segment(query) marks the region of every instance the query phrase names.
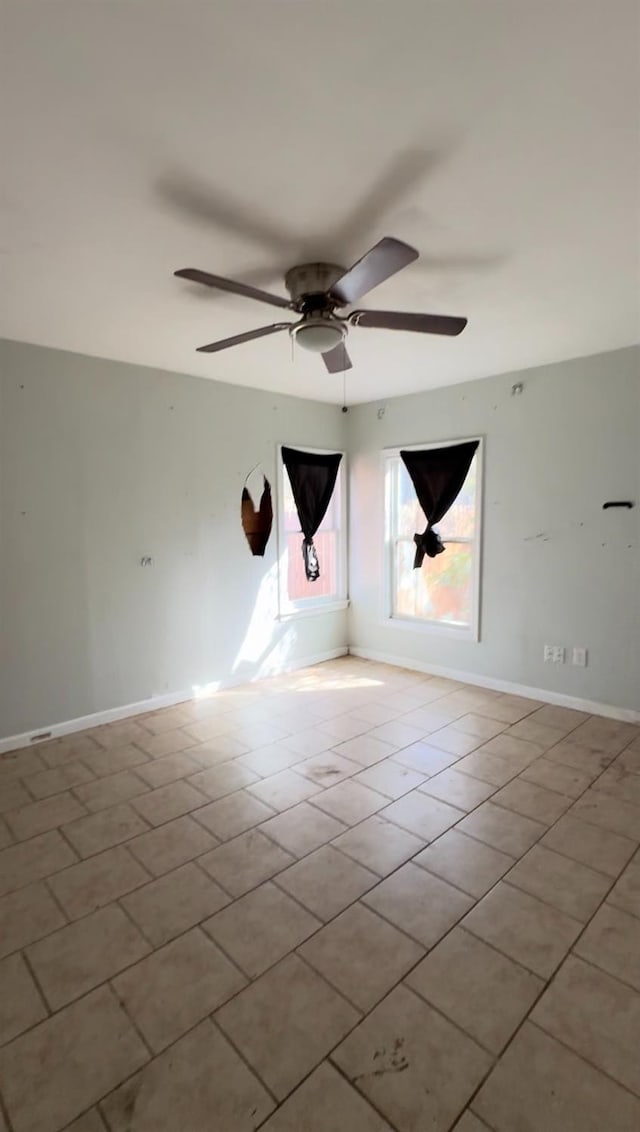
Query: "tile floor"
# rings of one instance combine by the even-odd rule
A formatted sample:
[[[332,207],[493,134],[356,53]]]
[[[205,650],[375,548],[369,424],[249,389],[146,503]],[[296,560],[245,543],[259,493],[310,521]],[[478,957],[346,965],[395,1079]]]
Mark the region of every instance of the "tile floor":
[[[353,658],[344,659],[0,757],[0,1132],[347,1132],[630,1132],[640,1125],[640,727]]]

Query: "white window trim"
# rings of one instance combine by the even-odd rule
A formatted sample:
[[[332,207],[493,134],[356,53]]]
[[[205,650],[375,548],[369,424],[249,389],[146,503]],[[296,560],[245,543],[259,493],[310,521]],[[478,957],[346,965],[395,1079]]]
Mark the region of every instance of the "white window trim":
[[[278,558],[278,620],[284,621],[346,609],[349,605],[348,586],[347,533],[348,535],[346,452],[336,448],[326,449],[293,442],[282,442],[277,445],[277,500],[276,515]],[[282,457],[282,447],[288,447],[315,454],[341,454],[339,481],[340,485],[340,522],[337,553],[337,567],[338,593],[317,598],[309,597],[290,601],[287,590],[287,544],[284,520],[284,476],[286,471]]]
[[[477,435],[459,438],[386,448],[381,453],[383,478],[384,536],[383,587],[381,621],[386,626],[424,634],[447,637],[463,641],[480,642],[480,600],[482,579],[483,509],[484,481],[484,437]],[[391,483],[390,460],[400,459],[400,451],[419,451],[428,449],[449,447],[475,440],[479,442],[475,457],[477,462],[476,509],[476,551],[473,564],[473,596],[472,621],[470,626],[458,626],[416,618],[393,616],[393,568],[392,564],[393,544],[390,528],[391,502],[390,495]]]

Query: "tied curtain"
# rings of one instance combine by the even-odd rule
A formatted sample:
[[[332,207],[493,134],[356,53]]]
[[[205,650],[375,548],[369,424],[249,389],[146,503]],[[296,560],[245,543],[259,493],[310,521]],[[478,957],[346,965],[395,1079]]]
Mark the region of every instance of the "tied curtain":
[[[438,533],[432,527],[443,519],[460,492],[479,444],[477,440],[450,446],[419,451],[400,450],[400,455],[412,480],[418,499],[427,519],[427,525],[424,532],[414,534],[415,547],[414,569],[421,567],[425,554],[432,558],[443,552],[445,548]]]
[[[324,454],[309,453],[282,446],[282,458],[288,474],[303,536],[302,550],[307,580],[314,581],[320,577],[320,569],[313,539],[325,515],[333,493],[342,456],[340,453]]]

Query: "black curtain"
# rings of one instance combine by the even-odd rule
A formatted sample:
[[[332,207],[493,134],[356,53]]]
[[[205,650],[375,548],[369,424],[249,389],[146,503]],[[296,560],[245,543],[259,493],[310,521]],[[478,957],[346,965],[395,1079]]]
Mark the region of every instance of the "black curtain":
[[[319,565],[313,539],[325,515],[332,496],[342,455],[338,453],[332,454],[319,454],[304,452],[283,446],[282,456],[290,481],[303,536],[302,552],[305,565],[306,578],[310,581],[315,581],[320,575]]]
[[[427,518],[427,526],[424,532],[414,534],[416,547],[414,569],[421,567],[425,554],[431,558],[443,552],[445,548],[438,533],[432,529],[434,525],[442,520],[460,492],[479,444],[478,439],[456,445],[419,451],[401,451],[400,455],[413,482],[419,502]]]

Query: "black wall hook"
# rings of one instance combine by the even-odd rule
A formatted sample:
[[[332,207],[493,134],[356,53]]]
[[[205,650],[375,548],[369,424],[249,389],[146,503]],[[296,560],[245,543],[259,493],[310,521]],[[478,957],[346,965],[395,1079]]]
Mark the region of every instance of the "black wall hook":
[[[608,501],[603,504],[603,509],[605,510],[609,508],[624,508],[631,509],[634,507],[634,503],[631,501]]]

